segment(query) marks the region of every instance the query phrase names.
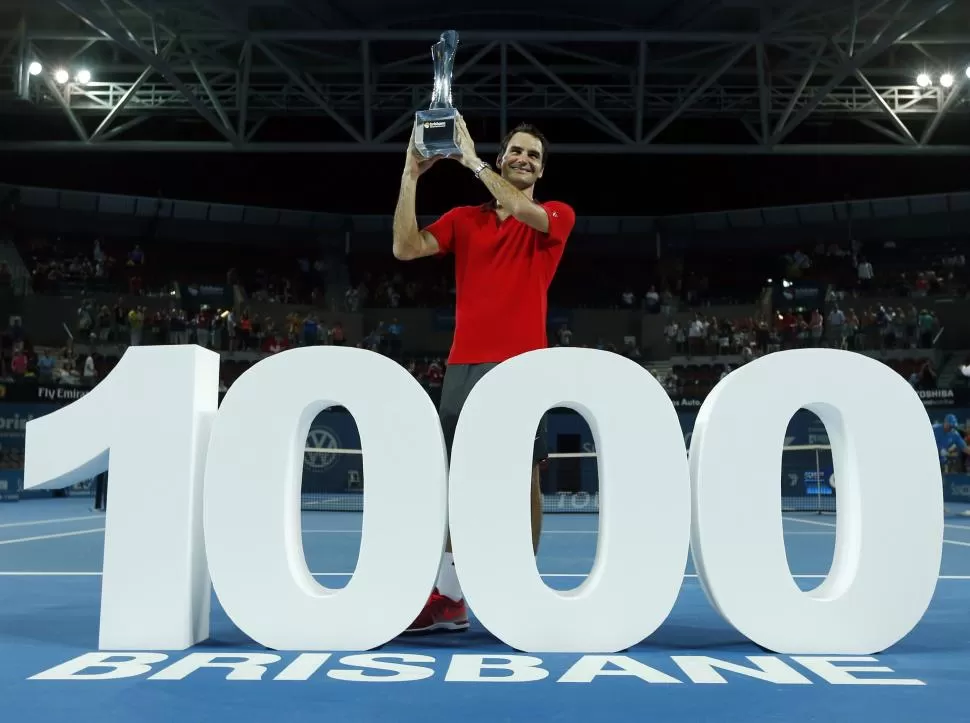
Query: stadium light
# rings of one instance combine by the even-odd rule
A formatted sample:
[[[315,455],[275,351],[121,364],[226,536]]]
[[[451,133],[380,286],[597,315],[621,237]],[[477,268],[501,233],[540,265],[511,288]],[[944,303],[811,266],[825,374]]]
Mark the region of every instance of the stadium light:
[[[949,73],[943,73],[940,78],[940,84],[945,88],[951,88],[954,82],[954,78],[953,74]]]
[[[38,61],[34,61],[29,64],[28,71],[31,76],[35,76],[39,75],[42,71],[42,65]]]
[[[920,73],[917,77],[916,81],[919,86],[924,88],[930,85],[932,81],[930,77],[927,73]]]
[[[57,70],[56,71],[54,77],[55,81],[60,84],[64,84],[68,81],[69,77],[68,71],[62,68]]]
[[[968,66],[966,70],[966,75],[970,80],[970,66]]]
[[[76,80],[79,84],[84,85],[88,84],[91,80],[91,74],[89,70],[85,69],[80,69],[76,76]]]

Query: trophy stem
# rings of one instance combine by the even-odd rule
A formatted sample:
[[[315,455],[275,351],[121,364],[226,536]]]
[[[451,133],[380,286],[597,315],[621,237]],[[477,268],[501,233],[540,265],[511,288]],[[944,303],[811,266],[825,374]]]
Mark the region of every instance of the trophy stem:
[[[461,151],[458,143],[457,118],[458,114],[452,103],[452,75],[456,50],[458,42],[458,35],[456,31],[445,31],[431,49],[433,61],[434,79],[429,109],[416,112],[414,140],[417,151],[423,157],[460,155]]]
[[[430,109],[453,108],[451,88],[453,69],[458,40],[458,33],[452,30],[442,33],[439,40],[432,48],[432,53],[434,72],[434,82]]]

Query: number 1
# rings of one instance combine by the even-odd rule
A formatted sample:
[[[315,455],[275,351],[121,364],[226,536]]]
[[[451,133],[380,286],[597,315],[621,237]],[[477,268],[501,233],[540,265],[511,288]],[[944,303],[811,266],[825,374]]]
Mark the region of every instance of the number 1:
[[[203,474],[210,427],[218,408],[219,355],[197,346],[130,347],[113,371],[87,395],[65,407],[30,422],[26,430],[24,489],[56,489],[89,479],[108,470],[112,500],[106,518],[99,645],[101,650],[158,649],[185,649],[208,637],[211,589],[203,538]]]

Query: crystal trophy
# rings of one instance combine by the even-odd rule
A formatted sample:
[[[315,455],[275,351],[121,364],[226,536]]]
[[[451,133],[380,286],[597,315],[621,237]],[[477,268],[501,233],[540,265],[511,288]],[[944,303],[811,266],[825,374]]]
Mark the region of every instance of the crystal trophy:
[[[415,114],[414,141],[418,153],[425,158],[436,156],[456,156],[461,154],[458,138],[457,110],[453,107],[451,89],[454,60],[458,42],[458,31],[450,30],[443,33],[437,43],[432,46],[432,56],[434,63],[434,83],[431,102],[428,109],[419,111]]]

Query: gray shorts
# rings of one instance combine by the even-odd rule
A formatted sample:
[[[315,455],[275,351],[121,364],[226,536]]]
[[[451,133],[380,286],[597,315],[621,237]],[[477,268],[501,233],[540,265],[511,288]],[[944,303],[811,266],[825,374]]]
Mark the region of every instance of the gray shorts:
[[[450,459],[451,450],[460,413],[468,395],[477,382],[490,370],[497,366],[497,363],[483,363],[479,364],[453,364],[448,366],[443,381],[439,406],[439,416],[444,434],[447,451]],[[538,464],[546,460],[548,455],[546,415],[542,415],[534,444],[533,463]]]

